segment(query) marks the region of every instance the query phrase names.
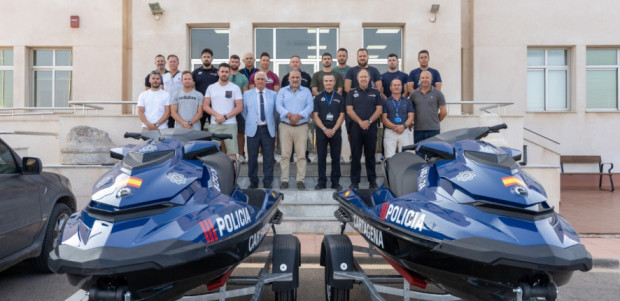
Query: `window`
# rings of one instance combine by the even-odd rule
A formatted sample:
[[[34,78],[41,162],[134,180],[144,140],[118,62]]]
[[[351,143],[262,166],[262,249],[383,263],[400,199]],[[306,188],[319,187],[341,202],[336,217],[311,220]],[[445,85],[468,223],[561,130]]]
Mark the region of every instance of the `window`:
[[[229,53],[229,28],[194,28],[190,30],[190,36],[191,54],[190,52],[192,70],[202,66],[202,62],[201,58],[203,49],[208,48],[213,51],[213,59],[212,64],[217,67],[221,63],[229,61],[230,54]],[[242,58],[243,54],[237,54]]]
[[[401,28],[363,28],[363,48],[368,49],[369,59],[369,65],[370,65],[378,69],[380,73],[384,73],[388,71],[387,59],[389,54],[393,53],[397,55],[399,59],[399,69],[404,72],[409,73],[402,70],[402,32]],[[356,52],[354,51],[354,57]]]
[[[568,104],[569,96],[568,90],[569,86],[568,49],[528,49],[527,54],[527,111],[567,111],[569,108]]]
[[[617,49],[587,49],[586,56],[586,63],[587,67],[586,74],[586,88],[587,92],[586,103],[586,108],[592,110],[618,110],[618,98],[619,76],[618,77],[620,51]]]
[[[13,107],[13,50],[5,49],[0,49],[0,107]]]
[[[280,76],[282,76],[289,72],[289,66],[290,58],[294,55],[298,55],[302,63],[301,69],[307,73],[311,74],[322,69],[321,60],[322,53],[329,52],[335,60],[338,47],[338,32],[336,28],[255,28],[255,55],[258,63],[260,53],[265,52],[270,54],[272,63],[271,70]]]
[[[72,51],[68,49],[37,49],[32,50],[31,61],[32,70],[31,81],[31,105],[37,107],[67,107],[69,99],[71,101],[72,85]]]
[[[1,142],[0,143],[0,174],[7,174],[16,173],[17,171],[17,166],[14,158],[10,150],[6,145]]]

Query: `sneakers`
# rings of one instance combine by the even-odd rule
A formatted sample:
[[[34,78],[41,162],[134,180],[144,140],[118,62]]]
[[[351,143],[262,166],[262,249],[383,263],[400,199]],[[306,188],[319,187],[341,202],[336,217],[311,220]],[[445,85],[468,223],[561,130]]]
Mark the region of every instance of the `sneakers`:
[[[244,157],[246,156],[240,155],[239,154],[238,159],[239,163],[247,163],[247,159]]]
[[[288,186],[288,182],[282,182],[280,185],[280,189],[288,189],[289,185]]]
[[[353,183],[348,187],[351,189],[359,189],[359,184],[357,183]]]
[[[331,188],[332,189],[336,189],[334,190],[339,191],[343,189],[343,187],[339,184],[332,183]]]
[[[319,190],[326,189],[326,185],[324,184],[318,184],[315,186],[315,190]]]
[[[272,189],[272,185],[270,184],[264,184],[264,188],[267,189]]]
[[[375,156],[375,161],[377,162],[381,162],[384,158],[384,156],[382,154],[378,153],[376,153]]]
[[[297,189],[300,190],[305,190],[305,187],[304,182],[300,181],[298,182],[297,183]]]
[[[257,189],[258,187],[258,185],[257,184],[253,184],[253,183],[249,185],[248,189]]]
[[[372,182],[370,183],[369,184],[369,189],[378,189],[378,184],[377,186],[376,182]]]

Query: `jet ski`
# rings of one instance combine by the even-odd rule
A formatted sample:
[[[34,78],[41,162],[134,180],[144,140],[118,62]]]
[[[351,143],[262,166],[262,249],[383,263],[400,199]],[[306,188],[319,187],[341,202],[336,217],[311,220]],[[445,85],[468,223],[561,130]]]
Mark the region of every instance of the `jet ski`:
[[[574,271],[589,271],[593,265],[591,255],[580,242],[578,235],[571,225],[549,205],[545,191],[541,184],[519,167],[515,160],[520,160],[521,152],[507,147],[497,147],[479,139],[506,127],[505,123],[497,126],[460,129],[443,133],[405,148],[403,152],[383,161],[385,183],[376,191],[351,189],[334,192],[334,198],[340,205],[335,215],[342,223],[348,223],[385,257],[392,266],[414,285],[424,286],[426,282],[435,283],[451,295],[468,300],[527,300],[531,298],[543,298],[554,301],[557,296],[557,288],[569,281]]]
[[[66,273],[70,283],[88,292],[90,300],[168,300],[181,297],[183,293],[200,285],[212,283],[228,276],[237,265],[256,250],[271,227],[281,221],[282,215],[277,208],[283,197],[281,193],[271,190],[240,190],[236,183],[238,172],[234,162],[220,150],[216,139],[230,138],[230,135],[218,135],[207,132],[181,129],[164,129],[140,133],[128,133],[124,136],[149,140],[141,145],[129,145],[111,150],[112,157],[123,160],[94,183],[91,200],[83,210],[71,216],[65,225],[59,246],[51,254],[50,268],[58,273]]]

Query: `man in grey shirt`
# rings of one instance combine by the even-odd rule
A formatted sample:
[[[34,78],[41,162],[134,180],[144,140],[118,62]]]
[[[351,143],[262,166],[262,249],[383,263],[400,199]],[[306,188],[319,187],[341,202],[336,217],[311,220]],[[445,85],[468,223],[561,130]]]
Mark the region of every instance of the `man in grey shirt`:
[[[415,143],[434,136],[440,133],[440,122],[446,117],[447,113],[445,98],[442,92],[438,89],[432,86],[431,87],[432,77],[431,72],[427,71],[423,71],[420,76],[420,87],[413,91],[410,97],[415,109],[414,124],[414,143]]]
[[[177,94],[172,97],[171,106],[171,114],[175,121],[175,128],[184,128],[198,130],[202,129],[200,119],[202,117],[203,113],[202,107],[204,98],[203,94],[194,89],[195,85],[191,71],[184,71],[182,74],[182,79],[183,89],[177,92]]]

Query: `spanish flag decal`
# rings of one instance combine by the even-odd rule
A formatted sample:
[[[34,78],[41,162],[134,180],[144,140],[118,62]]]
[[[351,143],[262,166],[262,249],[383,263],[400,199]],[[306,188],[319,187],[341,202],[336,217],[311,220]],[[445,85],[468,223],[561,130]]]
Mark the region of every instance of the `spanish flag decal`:
[[[348,197],[351,191],[352,190],[347,190],[345,194],[343,195],[346,197]]]
[[[503,184],[507,187],[515,185],[522,185],[520,186],[526,187],[526,184],[520,179],[513,176],[509,176],[511,177],[506,177],[502,178],[502,180]]]
[[[129,178],[126,185],[131,186],[136,188],[140,188],[142,183],[142,179],[133,177],[129,177]]]

